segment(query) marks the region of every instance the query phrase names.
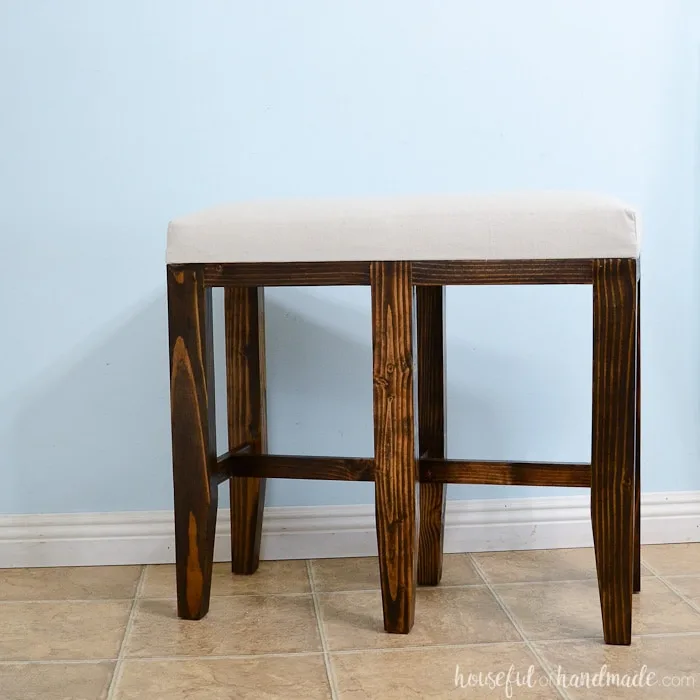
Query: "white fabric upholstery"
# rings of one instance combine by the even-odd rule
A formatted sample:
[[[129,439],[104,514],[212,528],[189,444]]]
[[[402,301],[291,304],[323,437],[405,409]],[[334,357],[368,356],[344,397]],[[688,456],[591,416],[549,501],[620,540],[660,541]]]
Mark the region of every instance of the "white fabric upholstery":
[[[490,195],[455,195],[325,200],[258,201],[221,206],[173,220],[168,227],[167,263],[246,262],[303,262],[324,261],[545,259],[638,257],[639,235],[635,211],[610,197],[579,193],[534,192]]]

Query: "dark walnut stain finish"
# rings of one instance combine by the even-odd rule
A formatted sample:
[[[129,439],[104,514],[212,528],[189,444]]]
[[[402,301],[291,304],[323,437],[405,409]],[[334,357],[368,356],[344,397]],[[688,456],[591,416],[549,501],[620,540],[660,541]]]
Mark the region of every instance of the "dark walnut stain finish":
[[[352,458],[281,455],[227,454],[219,457],[219,468],[224,470],[229,477],[244,477],[257,476],[269,478],[353,481],[374,481],[374,458]]]
[[[529,463],[452,460],[443,460],[423,458],[420,462],[420,484],[437,483],[514,485],[575,487],[591,487],[591,466],[587,464]]]
[[[409,262],[380,262],[371,264],[373,361],[376,522],[385,631],[395,633],[409,633],[414,621],[418,547],[416,502],[417,478],[414,399],[412,311],[413,294]]]
[[[205,289],[200,266],[168,266],[167,277],[169,320],[171,416],[175,518],[177,598],[178,615],[185,619],[200,619],[207,613],[209,606],[217,507],[216,448],[212,335],[211,290]]]
[[[634,559],[636,396],[636,309],[637,293],[635,260],[604,259],[596,262],[594,272],[593,307],[593,428],[591,491],[591,511],[605,643],[625,646],[631,644]]]
[[[224,287],[232,286],[236,287],[291,286],[318,286],[369,285],[369,262],[351,262],[292,262],[270,263],[210,263],[204,265],[204,278],[207,286]]]
[[[542,260],[293,263],[169,265],[168,282],[178,615],[193,620],[205,616],[209,606],[218,482],[231,478],[233,571],[250,574],[258,567],[265,478],[323,479],[375,482],[377,535],[385,630],[408,634],[414,621],[416,582],[435,584],[441,579],[446,483],[455,483],[590,487],[592,519],[605,642],[612,644],[631,643],[631,599],[640,586],[640,355],[637,262],[630,259]],[[444,284],[593,284],[593,440],[591,465],[445,460]],[[371,285],[375,458],[317,457],[266,454],[263,286]],[[217,459],[215,450],[211,307],[211,286],[225,286],[228,432],[229,451]],[[416,334],[412,331],[414,285],[416,300]],[[416,341],[417,373],[412,367]],[[415,500],[420,490],[420,510]]]
[[[529,463],[452,460],[424,457],[419,460],[419,473],[421,486],[439,486],[447,483],[546,486],[591,487],[591,468],[590,464],[570,463]],[[237,450],[229,452],[219,457],[218,469],[223,478],[256,476],[270,478],[351,481],[375,481],[375,460],[371,458],[354,458],[264,454],[252,454],[247,446]],[[421,496],[425,493],[421,487]]]
[[[417,287],[416,291],[418,394],[419,453],[423,457],[445,459],[445,288],[440,286]],[[419,538],[418,583],[422,585],[437,585],[442,577],[446,497],[446,483],[420,483],[420,521]]]
[[[592,263],[591,259],[575,259],[571,260],[504,260],[482,261],[421,261],[412,263],[412,282],[417,285],[485,285],[530,284],[534,285],[557,284],[592,284]]]
[[[400,263],[411,267],[412,283],[420,286],[530,284],[592,284],[594,260],[586,259],[567,260],[419,261]],[[370,263],[365,261],[326,261],[320,262],[234,263],[203,263],[204,281],[207,286],[222,287],[357,285],[368,285],[370,281]]]
[[[264,454],[267,450],[264,322],[264,302],[263,289],[259,287],[228,287],[224,291],[225,317],[228,435],[229,450],[246,443],[250,454]],[[237,574],[252,574],[258,569],[265,496],[265,479],[253,474],[230,479],[232,571]]]
[[[635,439],[636,443],[635,450],[635,518],[634,541],[634,569],[633,592],[637,593],[641,591],[641,284],[638,278],[637,286],[636,345],[637,360],[636,379],[636,430]]]

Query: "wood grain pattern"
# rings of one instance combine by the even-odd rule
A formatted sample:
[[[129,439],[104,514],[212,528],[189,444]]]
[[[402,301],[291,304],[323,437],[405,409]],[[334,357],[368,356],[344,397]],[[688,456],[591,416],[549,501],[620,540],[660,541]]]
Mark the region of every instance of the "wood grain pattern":
[[[253,476],[272,478],[350,481],[374,481],[374,458],[352,458],[285,455],[272,455],[232,454],[228,453],[219,457],[219,466],[230,476],[248,477]]]
[[[233,450],[246,442],[250,454],[264,454],[267,450],[264,315],[264,302],[263,289],[254,287],[227,287],[224,292],[225,314],[228,436],[229,448]],[[237,574],[252,574],[258,569],[265,496],[266,480],[259,475],[251,475],[230,478],[230,491],[232,571]]]
[[[635,423],[636,427],[635,444],[635,507],[634,548],[634,568],[633,593],[641,592],[641,283],[638,279],[637,286],[637,319],[636,324],[637,345],[636,349],[637,357],[636,390],[636,416]]]
[[[417,327],[419,454],[423,457],[444,459],[446,450],[445,421],[445,288],[438,286],[416,288]],[[419,534],[418,583],[422,585],[438,585],[442,576],[446,496],[447,483],[424,483],[420,482],[420,525]]]
[[[639,320],[640,301],[635,260],[601,260],[354,262],[168,265],[168,286],[178,611],[181,618],[198,619],[207,613],[210,595],[218,482],[231,477],[232,565],[234,572],[250,574],[258,567],[266,477],[375,482],[378,547],[385,630],[408,634],[414,622],[416,582],[438,584],[441,575],[444,532],[445,483],[456,483],[591,487],[591,509],[605,641],[611,644],[631,643],[631,593],[640,589],[640,538],[641,370]],[[445,460],[444,363],[444,284],[590,284],[594,286],[593,448],[591,465]],[[299,285],[372,284],[372,309],[375,437],[375,459],[266,455],[264,312],[262,285]],[[217,459],[215,451],[211,299],[211,286],[225,286],[229,453]],[[416,336],[413,332],[413,285],[416,285]],[[416,503],[417,480],[421,481],[420,513]],[[414,339],[419,371],[413,372]],[[417,524],[423,520],[419,549]]]
[[[176,554],[177,604],[179,617],[186,619],[200,619],[207,613],[209,606],[217,506],[217,482],[212,477],[216,463],[215,408],[214,402],[211,291],[205,289],[201,269],[197,266],[168,266],[167,275],[170,351],[170,382]]]
[[[591,510],[605,643],[625,646],[631,643],[634,534],[636,371],[636,261],[628,259],[600,259],[594,265],[593,317],[593,431],[591,489]]]
[[[593,262],[589,259],[574,259],[570,260],[504,260],[482,261],[418,261],[412,263],[412,282],[417,285],[476,285],[537,284],[591,284],[593,280]]]
[[[591,487],[591,465],[579,463],[530,463],[451,460],[424,457],[419,460],[419,478],[422,485],[467,484]],[[371,458],[353,458],[287,455],[251,454],[247,448],[226,453],[218,458],[218,469],[224,477],[251,477],[348,481],[373,481],[375,477],[375,460]]]
[[[591,487],[591,466],[587,464],[509,462],[453,460],[442,460],[425,458],[420,460],[420,484],[435,483],[513,485],[544,486]]]
[[[418,547],[416,500],[417,491],[413,359],[413,295],[410,263],[400,262],[373,262],[370,268],[372,308],[375,470],[375,492],[378,547],[385,631],[395,633],[409,633],[414,621]]]
[[[434,286],[480,284],[591,284],[593,280],[593,261],[589,259],[562,260],[424,261],[411,262],[413,284]],[[205,285],[210,286],[253,286],[369,285],[370,281],[370,263],[363,261],[329,261],[324,262],[234,263],[208,263],[203,265]]]
[[[268,286],[369,285],[369,262],[292,262],[270,263],[212,263],[204,265],[204,279],[207,286],[263,287]]]

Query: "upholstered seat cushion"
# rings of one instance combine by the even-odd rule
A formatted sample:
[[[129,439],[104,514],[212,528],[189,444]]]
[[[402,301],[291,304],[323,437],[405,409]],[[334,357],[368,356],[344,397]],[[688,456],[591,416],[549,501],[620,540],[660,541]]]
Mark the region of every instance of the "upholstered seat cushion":
[[[639,252],[639,234],[635,212],[623,203],[610,197],[581,193],[534,192],[490,195],[453,195],[380,198],[259,201],[225,205],[175,219],[168,226],[167,263],[322,261],[555,259],[637,257]]]

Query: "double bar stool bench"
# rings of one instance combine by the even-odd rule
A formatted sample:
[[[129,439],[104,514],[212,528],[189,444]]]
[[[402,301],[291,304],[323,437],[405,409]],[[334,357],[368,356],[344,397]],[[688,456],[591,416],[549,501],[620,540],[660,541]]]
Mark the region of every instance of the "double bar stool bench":
[[[635,212],[615,199],[586,193],[531,192],[509,194],[247,202],[218,207],[171,221],[168,231],[167,264],[171,382],[171,403],[178,613],[184,619],[201,619],[209,610],[218,486],[229,479],[231,496],[232,571],[251,575],[258,568],[266,477],[374,481],[379,562],[385,631],[408,634],[413,624],[417,583],[436,586],[441,578],[447,483],[590,487],[595,555],[605,643],[631,644],[632,593],[640,591],[639,328],[639,240]],[[483,462],[445,459],[444,286],[468,284],[587,284],[593,288],[592,450],[590,464]],[[373,366],[374,458],[353,458],[270,455],[267,450],[263,288],[267,286],[367,285],[371,287]],[[228,453],[216,454],[211,288],[224,286],[228,432]]]

